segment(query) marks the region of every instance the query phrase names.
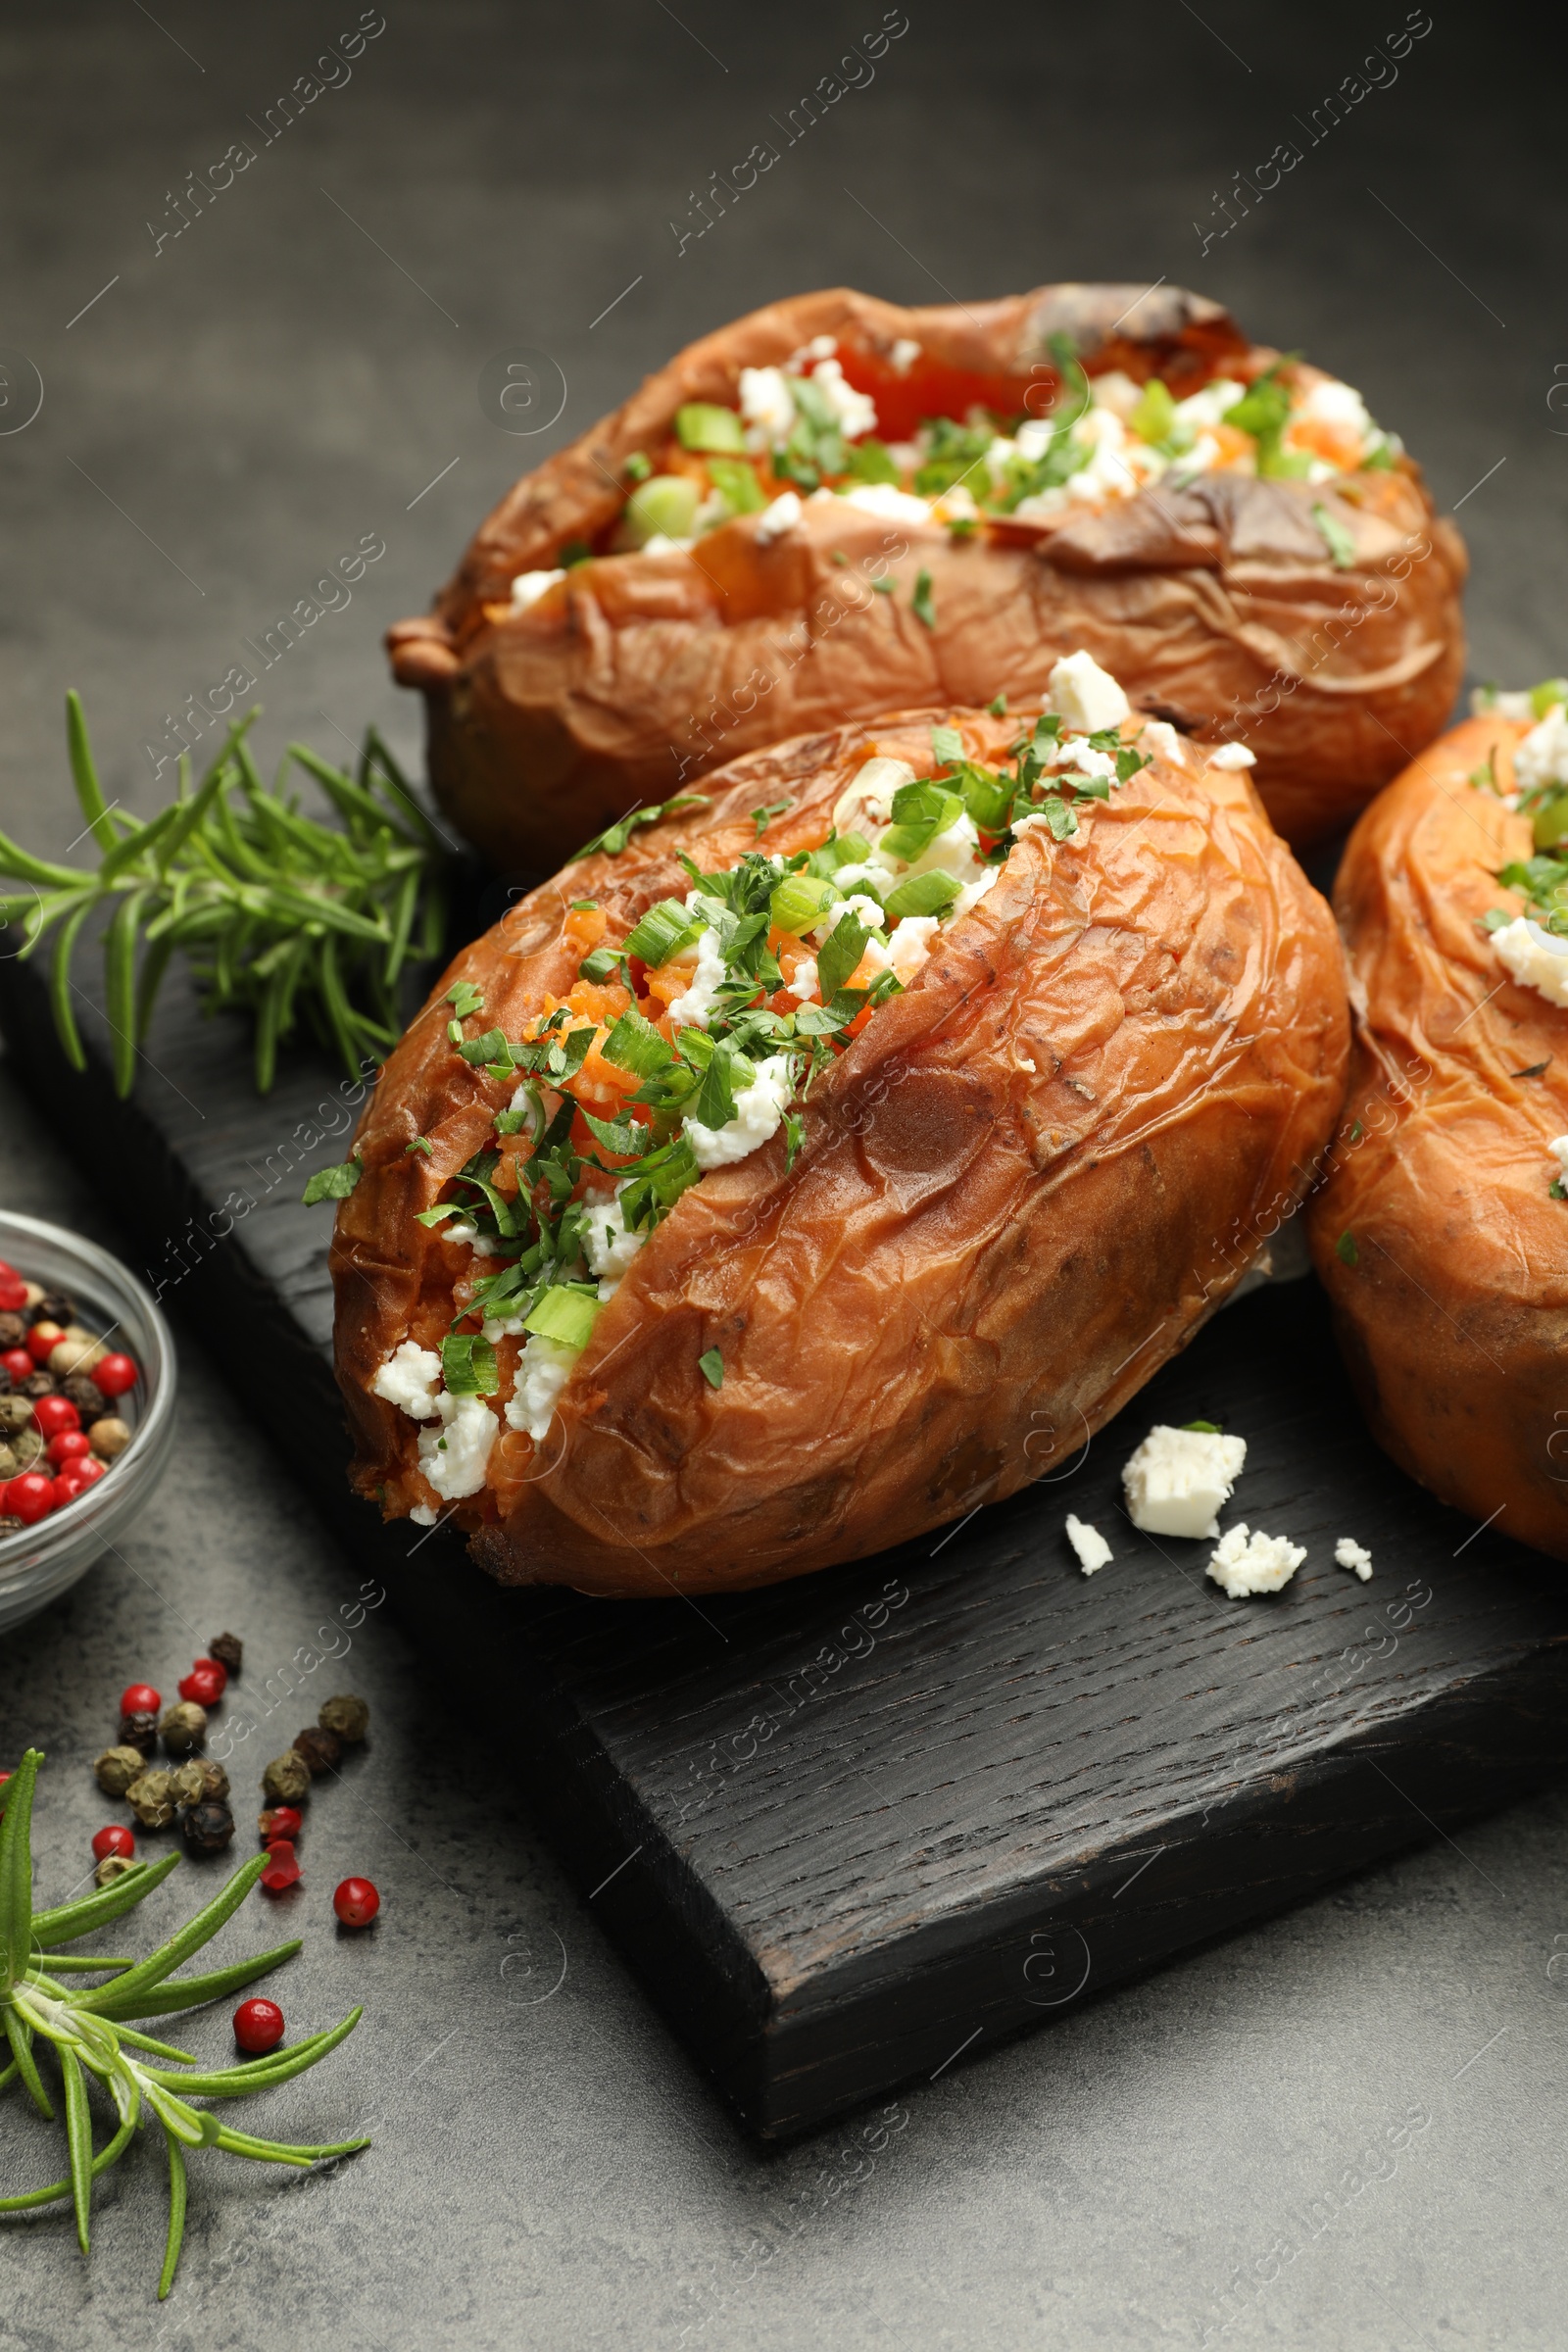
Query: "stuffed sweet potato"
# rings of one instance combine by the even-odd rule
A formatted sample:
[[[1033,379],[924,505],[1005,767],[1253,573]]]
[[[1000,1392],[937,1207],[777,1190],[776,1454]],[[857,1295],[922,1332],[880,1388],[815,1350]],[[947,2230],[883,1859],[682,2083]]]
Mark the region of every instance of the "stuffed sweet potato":
[[[1447,718],[1461,674],[1463,546],[1452,524],[1437,519],[1418,471],[1349,387],[1252,345],[1218,306],[1179,289],[1069,284],[969,307],[906,310],[843,289],[774,303],[687,348],[618,410],[520,480],[483,523],[433,612],[388,632],[395,675],[426,696],[431,779],[453,821],[502,866],[551,867],[636,803],[662,799],[715,764],[799,732],[896,710],[1041,695],[1057,657],[1087,647],[1142,705],[1204,740],[1250,743],[1265,806],[1298,845],[1337,830]]]
[[[1058,665],[1051,712],[925,711],[797,739],[713,774],[709,805],[612,834],[464,953],[387,1064],[356,1145],[364,1173],[339,1209],[334,1250],[338,1372],[356,1437],[358,1489],[424,1524],[451,1510],[496,1577],[646,1596],[763,1584],[868,1553],[1008,1494],[1080,1446],[1188,1337],[1243,1271],[1225,1238],[1273,1200],[1294,1198],[1340,1106],[1348,1024],[1332,918],[1267,822],[1233,751],[1211,766],[1165,725],[1131,714],[1115,684],[1081,654]]]
[[[1330,1177],[1308,1211],[1313,1257],[1332,1299],[1343,1354],[1375,1436],[1396,1460],[1447,1503],[1542,1550],[1568,1557],[1568,743],[1558,683],[1536,698],[1507,697],[1443,737],[1383,794],[1354,828],[1341,868],[1335,901],[1351,965],[1355,1025],[1351,1080]]]

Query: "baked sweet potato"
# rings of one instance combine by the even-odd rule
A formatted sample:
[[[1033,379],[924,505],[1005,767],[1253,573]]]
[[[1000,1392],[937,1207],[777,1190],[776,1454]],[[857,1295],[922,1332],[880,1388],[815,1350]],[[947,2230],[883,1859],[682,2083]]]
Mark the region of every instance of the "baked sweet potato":
[[[1242,739],[1257,752],[1257,785],[1275,821],[1298,846],[1338,830],[1448,717],[1462,669],[1463,542],[1435,513],[1418,471],[1349,388],[1252,345],[1219,306],[1177,288],[1065,284],[973,306],[907,310],[845,289],[781,301],[708,335],[647,380],[625,405],[521,479],[485,520],[432,612],[388,632],[395,675],[426,695],[430,778],[453,821],[502,867],[551,868],[635,803],[661,800],[716,763],[799,732],[904,709],[1041,694],[1056,658],[1084,646],[1146,707],[1204,740]]]
[[[426,1524],[448,1506],[497,1578],[650,1596],[765,1584],[868,1553],[1010,1494],[1082,1445],[1193,1332],[1244,1271],[1226,1238],[1276,1200],[1294,1200],[1339,1110],[1348,1037],[1334,926],[1236,764],[1211,766],[1165,725],[1147,726],[1090,662],[1062,663],[1052,717],[936,710],[838,727],[740,759],[706,780],[711,803],[616,835],[531,895],[459,957],[387,1064],[357,1141],[364,1175],[339,1208],[333,1254],[338,1373],[355,1435],[357,1489]],[[732,1118],[708,1091],[720,1061],[730,1070]]]
[[[1562,1190],[1568,1140],[1568,940],[1555,947],[1551,924],[1568,933],[1568,853],[1549,855],[1568,831],[1568,735],[1549,713],[1542,724],[1506,697],[1502,707],[1462,723],[1413,762],[1360,819],[1347,848],[1334,898],[1350,961],[1355,1019],[1351,1081],[1329,1178],[1307,1216],[1314,1261],[1331,1297],[1343,1355],[1375,1437],[1394,1458],[1448,1504],[1556,1557],[1568,1558],[1568,1204]]]

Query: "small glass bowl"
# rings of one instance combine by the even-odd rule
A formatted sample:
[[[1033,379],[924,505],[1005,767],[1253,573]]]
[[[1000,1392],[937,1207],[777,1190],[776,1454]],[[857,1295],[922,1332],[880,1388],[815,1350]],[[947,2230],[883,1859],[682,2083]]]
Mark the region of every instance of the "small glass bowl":
[[[172,1440],[176,1373],[172,1335],[149,1293],[124,1265],[96,1245],[53,1224],[0,1209],[0,1256],[25,1278],[70,1295],[90,1326],[106,1332],[137,1361],[141,1377],[129,1395],[111,1400],[113,1411],[132,1425],[132,1439],[102,1480],[35,1525],[0,1537],[0,1632],[20,1625],[71,1587],[142,1509],[166,1468]]]

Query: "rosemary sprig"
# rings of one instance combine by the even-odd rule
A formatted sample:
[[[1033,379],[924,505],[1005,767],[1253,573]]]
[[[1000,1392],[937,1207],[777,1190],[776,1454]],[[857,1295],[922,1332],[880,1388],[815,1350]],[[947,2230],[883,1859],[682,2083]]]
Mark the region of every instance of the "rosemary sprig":
[[[78,696],[67,694],[69,760],[85,825],[102,854],[95,871],[37,858],[0,832],[0,876],[24,887],[0,896],[0,924],[22,921],[27,956],[54,931],[50,997],[57,1034],[73,1067],[86,1066],[73,1006],[72,954],[85,923],[101,909],[111,909],[104,937],[106,999],[117,1091],[125,1098],[171,955],[185,952],[209,1011],[245,1008],[256,1015],[256,1087],[270,1090],[279,1047],[302,1015],[358,1079],[366,1054],[380,1057],[400,1035],[397,985],[406,967],[439,953],[445,920],[441,843],[375,730],[368,729],[354,777],[298,744],[289,745],[271,788],[263,783],[247,740],[257,710],[234,723],[194,794],[187,757],[180,757],[176,800],[147,822],[105,803]],[[318,782],[341,820],[341,829],[309,819],[282,787],[292,762]]]
[[[184,1927],[140,1963],[60,1954],[45,1945],[72,1941],[130,1910],[180,1861],[177,1854],[155,1866],[137,1865],[96,1893],[37,1914],[31,1908],[30,1829],[34,1784],[43,1754],[30,1748],[1,1793],[5,1799],[0,1827],[0,2019],[13,2056],[0,2075],[0,2091],[19,2079],[44,2119],[55,2113],[36,2063],[35,2042],[51,2046],[61,2076],[69,2176],[39,2189],[0,2199],[0,2213],[22,2211],[72,2197],[81,2253],[88,2254],[91,2183],[122,2154],[147,2109],[165,2132],[170,2177],[170,2224],[158,2293],[161,2301],[173,2284],[185,2221],[185,2149],[212,2145],[244,2157],[304,2168],[368,2146],[368,2138],[318,2146],[270,2142],[233,2130],[190,2100],[251,2096],[314,2066],[351,2033],[363,2012],[357,2006],[337,2027],[233,2067],[204,2068],[188,2053],[137,2030],[130,2022],[226,1997],[301,1949],[297,1938],[253,1958],[199,1975],[172,1975],[236,1910],[266,1865],[266,1855],[254,1856]],[[87,2078],[103,2082],[114,2102],[119,2128],[96,2153]],[[62,1979],[85,1971],[116,1972],[90,1988],[71,1987]]]

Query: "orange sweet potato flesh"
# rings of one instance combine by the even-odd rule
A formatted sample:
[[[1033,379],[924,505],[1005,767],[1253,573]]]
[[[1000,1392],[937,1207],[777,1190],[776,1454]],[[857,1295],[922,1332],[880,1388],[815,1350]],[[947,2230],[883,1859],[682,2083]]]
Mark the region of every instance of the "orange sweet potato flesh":
[[[1330,1295],[1345,1359],[1375,1437],[1396,1460],[1446,1503],[1558,1558],[1568,1558],[1568,1203],[1550,1197],[1551,1140],[1568,1132],[1568,1012],[1509,976],[1479,923],[1492,908],[1527,912],[1524,900],[1495,881],[1499,867],[1532,855],[1531,823],[1468,781],[1494,751],[1498,786],[1512,791],[1512,753],[1530,723],[1484,716],[1459,725],[1412,763],[1360,819],[1348,846],[1335,893],[1357,1006],[1350,1085],[1328,1182],[1308,1211],[1313,1259]]]
[[[394,625],[387,637],[396,677],[426,695],[430,779],[453,821],[500,866],[548,870],[637,802],[661,801],[710,766],[796,733],[904,709],[1040,694],[1058,656],[1086,647],[1141,704],[1210,742],[1232,732],[1257,753],[1256,783],[1275,822],[1299,847],[1342,829],[1411,751],[1430,741],[1447,719],[1462,673],[1463,545],[1409,461],[1318,483],[1213,474],[1183,493],[1157,486],[1098,512],[1080,506],[1054,523],[955,542],[941,526],[897,524],[835,501],[811,506],[790,536],[763,546],[751,515],[705,535],[694,554],[596,558],[520,614],[509,611],[514,576],[555,566],[568,542],[594,540],[620,511],[625,459],[662,443],[683,402],[734,403],[741,368],[779,365],[818,334],[834,335],[849,379],[873,394],[886,434],[980,402],[1005,414],[1048,414],[1056,386],[1049,338],[1070,334],[1091,373],[1159,374],[1181,398],[1219,372],[1250,378],[1271,361],[1217,305],[1177,287],[1057,285],[969,307],[903,308],[845,289],[803,295],[760,310],[688,347],[613,413],[521,479],[485,520],[431,613]],[[1318,506],[1350,536],[1353,560],[1337,569],[1312,510]],[[888,358],[899,339],[917,341],[923,356],[901,377]],[[929,573],[934,628],[912,607],[919,571]]]
[[[761,1585],[867,1554],[1005,1496],[1074,1452],[1192,1334],[1244,1271],[1234,1235],[1298,1196],[1341,1106],[1348,1035],[1341,957],[1330,914],[1267,821],[1246,777],[1193,760],[1186,770],[1159,761],[1095,807],[1065,844],[1026,830],[992,893],[947,930],[910,987],[881,1009],[810,1093],[802,1154],[786,1173],[784,1135],[687,1191],[636,1258],[573,1370],[544,1445],[510,1431],[496,1443],[487,1490],[458,1507],[478,1558],[500,1580],[654,1597]],[[356,1439],[355,1485],[393,1514],[431,1498],[416,1471],[415,1423],[369,1392],[376,1369],[404,1338],[438,1346],[469,1253],[414,1221],[485,1138],[506,1092],[452,1053],[439,991],[390,1058],[359,1135],[364,1179],[339,1208],[333,1255],[338,1373]],[[709,779],[713,805],[642,831],[619,858],[590,857],[524,900],[450,969],[484,991],[484,1019],[515,1037],[546,995],[569,989],[582,952],[562,938],[569,901],[597,898],[615,940],[649,904],[688,888],[676,849],[715,868],[754,845],[753,808],[789,798],[762,843],[785,854],[824,839],[836,799],[872,750],[928,767],[931,724],[959,726],[971,756],[996,762],[1017,722],[944,709],[840,728],[747,758]],[[719,1348],[723,1387],[709,1388],[698,1359]],[[516,1343],[502,1341],[503,1396],[510,1392]]]

